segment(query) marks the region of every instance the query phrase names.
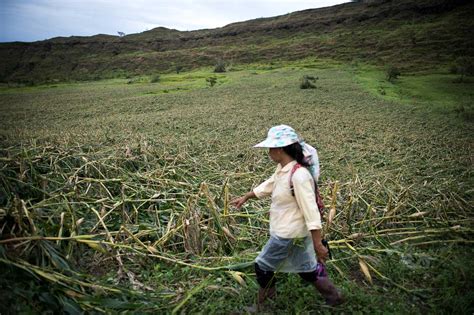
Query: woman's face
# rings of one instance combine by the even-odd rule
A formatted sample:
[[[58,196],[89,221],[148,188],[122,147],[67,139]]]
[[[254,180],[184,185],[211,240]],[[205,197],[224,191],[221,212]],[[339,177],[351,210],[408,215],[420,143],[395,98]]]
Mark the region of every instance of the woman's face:
[[[282,149],[280,148],[269,148],[269,155],[272,160],[278,164],[281,158],[281,153]]]

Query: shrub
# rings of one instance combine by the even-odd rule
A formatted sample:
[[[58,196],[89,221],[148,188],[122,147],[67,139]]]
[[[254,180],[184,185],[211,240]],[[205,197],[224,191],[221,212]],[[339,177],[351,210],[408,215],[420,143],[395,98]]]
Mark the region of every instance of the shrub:
[[[217,78],[215,77],[209,77],[207,78],[206,79],[206,80],[210,86],[211,87],[213,87],[217,82]]]
[[[224,62],[225,61],[219,60],[215,66],[214,71],[216,73],[221,73],[226,72],[226,66]]]
[[[458,72],[458,70],[457,65],[454,64],[450,66],[449,71],[450,74],[457,74]]]
[[[450,69],[450,73],[455,74],[459,74],[460,76],[459,78],[455,80],[456,84],[464,81],[464,77],[467,76],[473,76],[474,74],[474,58],[464,56],[462,57],[457,58],[455,63]]]
[[[393,66],[389,66],[386,72],[387,81],[392,82],[395,80],[401,75],[400,71],[397,67]]]
[[[304,75],[301,80],[300,85],[300,89],[309,89],[316,88],[315,82],[320,78],[316,77],[307,75]]]
[[[181,66],[177,65],[175,68],[176,73],[178,74],[183,70],[183,66]]]
[[[467,121],[471,121],[470,122],[474,121],[474,107],[472,103],[470,104],[459,104],[454,110],[454,111],[458,116]]]
[[[150,79],[151,84],[152,83],[156,83],[160,81],[160,75],[158,74],[154,74],[156,75],[152,75]]]

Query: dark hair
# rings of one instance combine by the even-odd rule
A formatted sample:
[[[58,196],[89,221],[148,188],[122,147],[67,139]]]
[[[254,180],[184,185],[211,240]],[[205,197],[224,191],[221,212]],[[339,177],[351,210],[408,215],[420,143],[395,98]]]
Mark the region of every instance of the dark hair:
[[[296,143],[291,144],[282,148],[284,152],[290,156],[303,166],[306,167],[310,166],[305,160],[304,158],[303,149],[300,143],[296,141]]]

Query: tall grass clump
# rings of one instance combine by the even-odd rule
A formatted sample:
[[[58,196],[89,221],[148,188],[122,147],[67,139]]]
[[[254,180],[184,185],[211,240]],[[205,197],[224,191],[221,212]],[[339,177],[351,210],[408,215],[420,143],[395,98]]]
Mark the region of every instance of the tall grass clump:
[[[393,83],[401,74],[400,70],[398,67],[391,65],[390,67],[389,65],[386,71],[386,80]]]
[[[151,76],[150,79],[150,83],[156,83],[160,82],[161,77],[160,76],[159,74],[155,74]]]
[[[217,82],[217,77],[214,76],[206,78],[206,82],[208,83],[210,87],[213,87]]]
[[[468,76],[473,76],[474,74],[474,58],[465,56],[461,56],[463,57],[458,57],[453,65],[451,66],[450,71],[453,74],[457,74],[461,75],[454,81],[457,83],[461,83],[465,81],[465,77]]]
[[[217,73],[222,73],[226,72],[226,64],[223,60],[219,60],[216,64],[214,68],[214,72]]]
[[[300,83],[300,89],[312,89],[316,88],[315,82],[320,78],[308,75],[305,75],[301,78]]]
[[[465,103],[467,104],[461,104],[457,106],[454,110],[456,113],[458,115],[465,120],[470,122],[474,121],[474,104],[470,103]]]

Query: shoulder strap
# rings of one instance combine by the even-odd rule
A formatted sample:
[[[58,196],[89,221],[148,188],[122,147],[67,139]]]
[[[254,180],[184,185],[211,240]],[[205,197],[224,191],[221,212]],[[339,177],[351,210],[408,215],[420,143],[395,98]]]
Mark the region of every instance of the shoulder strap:
[[[303,166],[297,162],[293,167],[290,174],[289,181],[290,188],[292,195],[293,197],[294,195],[294,188],[292,180],[292,178],[297,169],[298,169]]]
[[[325,208],[325,206],[321,195],[319,191],[319,188],[317,182],[313,179],[315,186],[315,192],[316,202],[322,218],[323,216],[323,212]],[[292,196],[295,196],[294,192],[294,188],[292,180],[292,178],[294,174],[302,165],[298,163],[296,163],[293,167],[291,171],[289,179],[290,183],[290,188]]]

